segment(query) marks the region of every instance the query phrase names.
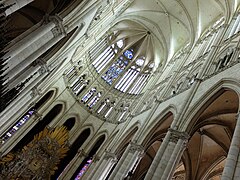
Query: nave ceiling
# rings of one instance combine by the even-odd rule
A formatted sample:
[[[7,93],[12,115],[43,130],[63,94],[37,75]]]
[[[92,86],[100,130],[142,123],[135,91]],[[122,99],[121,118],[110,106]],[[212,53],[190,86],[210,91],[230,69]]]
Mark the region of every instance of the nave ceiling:
[[[129,20],[142,25],[142,27],[136,26],[135,28],[139,30],[142,28],[143,31],[149,30],[153,34],[153,38],[155,42],[153,43],[156,51],[155,54],[155,64],[158,66],[165,65],[166,61],[171,59],[177,51],[184,47],[188,44],[193,45],[198,39],[210,26],[223,17],[228,21],[230,15],[232,15],[240,1],[210,0],[170,0],[147,0],[149,1],[141,0],[136,0],[132,2],[132,3],[118,19],[117,22],[124,20]],[[125,23],[118,23],[116,29],[128,29],[130,32],[134,29],[131,25],[127,27]]]

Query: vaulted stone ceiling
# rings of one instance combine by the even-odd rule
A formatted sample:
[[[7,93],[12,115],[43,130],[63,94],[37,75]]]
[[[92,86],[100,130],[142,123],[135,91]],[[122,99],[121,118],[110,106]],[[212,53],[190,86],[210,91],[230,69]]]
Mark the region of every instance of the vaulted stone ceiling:
[[[9,30],[8,32],[11,38],[15,38],[16,37],[34,25],[41,21],[46,14],[50,15],[54,15],[59,12],[63,10],[66,7],[72,2],[72,0],[68,1],[60,0],[34,0],[33,2],[25,6],[19,10],[10,15],[9,20],[8,27],[9,25]]]
[[[189,43],[192,45],[201,35],[208,27],[222,17],[224,17],[227,21],[234,11],[239,3],[239,0],[171,0],[135,0],[119,19],[119,20],[128,19],[143,24],[144,27],[153,33],[160,44],[160,52],[159,57],[166,60],[171,58],[176,52]]]

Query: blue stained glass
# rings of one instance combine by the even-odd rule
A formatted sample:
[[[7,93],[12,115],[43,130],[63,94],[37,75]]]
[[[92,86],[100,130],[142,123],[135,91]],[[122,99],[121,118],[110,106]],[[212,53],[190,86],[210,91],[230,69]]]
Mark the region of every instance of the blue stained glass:
[[[127,50],[124,52],[124,56],[129,59],[132,59],[133,57],[133,52],[129,50]]]
[[[1,137],[1,141],[0,143],[2,144],[6,142],[11,136],[12,138],[12,135],[16,133],[21,126],[27,121],[28,121],[35,112],[35,111],[36,110],[32,109],[28,111],[15,125],[10,128],[12,129],[9,129],[7,133]]]
[[[82,99],[83,102],[87,102],[95,92],[97,90],[94,88],[92,88]]]
[[[82,176],[88,168],[92,162],[92,159],[89,159],[82,169],[80,171],[77,176],[76,176],[74,180],[80,180]]]
[[[108,84],[112,84],[113,82],[125,68],[128,63],[128,62],[129,61],[125,60],[119,58],[116,62],[112,64],[112,65],[106,72],[102,77]]]
[[[34,115],[32,114],[36,111],[34,110],[30,110],[28,113],[31,115]]]

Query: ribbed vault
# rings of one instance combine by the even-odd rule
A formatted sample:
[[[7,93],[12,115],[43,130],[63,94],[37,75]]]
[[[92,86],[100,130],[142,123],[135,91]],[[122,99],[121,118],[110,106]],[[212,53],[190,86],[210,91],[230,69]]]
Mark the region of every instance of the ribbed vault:
[[[206,0],[178,0],[174,1],[164,0],[151,0],[147,1],[143,0],[135,0],[127,10],[123,14],[119,19],[121,20],[126,19],[131,19],[131,20],[142,24],[151,32],[156,36],[154,38],[159,40],[161,53],[159,54],[160,58],[165,59],[169,59],[181,48],[189,43],[193,44],[208,27],[216,21],[222,17],[223,17],[227,20],[236,8],[236,4],[240,3],[236,1],[214,0],[210,1]]]
[[[191,137],[182,158],[182,161],[185,166],[186,172],[185,170],[180,172],[176,170],[175,177],[180,176],[184,174],[186,177],[186,179],[192,179],[196,180],[209,179],[220,180],[220,176],[223,170],[224,165],[230,145],[236,122],[236,115],[238,107],[238,97],[236,93],[230,90],[226,90],[219,95],[203,110],[197,121],[192,129],[191,133]]]

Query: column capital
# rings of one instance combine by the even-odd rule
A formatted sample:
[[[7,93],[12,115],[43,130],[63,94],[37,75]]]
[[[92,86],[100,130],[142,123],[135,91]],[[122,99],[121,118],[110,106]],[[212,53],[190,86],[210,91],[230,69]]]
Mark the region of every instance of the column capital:
[[[88,154],[82,149],[79,149],[77,153],[78,153],[79,156],[84,156],[85,158]]]
[[[40,113],[37,111],[35,111],[34,115],[36,118],[36,120],[37,118],[39,122],[40,121],[44,118],[43,117],[42,113]]]
[[[48,24],[46,23],[52,22],[56,25],[55,26],[52,30],[52,34],[53,33],[55,37],[64,34],[62,35],[67,35],[67,34],[66,30],[63,24],[63,20],[59,15],[55,15],[51,16],[47,15],[45,16],[44,16],[43,20],[43,24]]]
[[[138,144],[134,142],[130,142],[129,146],[130,144],[129,152],[132,152],[133,153],[137,151],[140,152],[144,152],[144,147],[143,146]]]
[[[93,157],[93,162],[96,162],[100,160],[100,157],[99,156],[95,154]]]
[[[177,143],[179,139],[181,139],[187,141],[189,139],[189,135],[185,132],[183,132],[170,128],[169,129],[170,134],[171,132],[170,137],[170,141],[176,143]]]
[[[108,151],[105,151],[104,159],[108,160],[109,159],[117,159],[117,158],[116,154]]]
[[[33,98],[41,95],[41,93],[39,89],[35,86],[31,89],[31,94],[30,94]]]

